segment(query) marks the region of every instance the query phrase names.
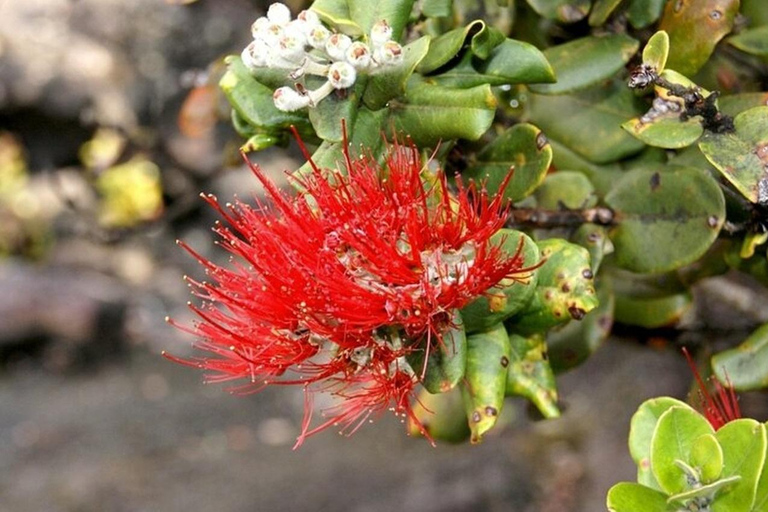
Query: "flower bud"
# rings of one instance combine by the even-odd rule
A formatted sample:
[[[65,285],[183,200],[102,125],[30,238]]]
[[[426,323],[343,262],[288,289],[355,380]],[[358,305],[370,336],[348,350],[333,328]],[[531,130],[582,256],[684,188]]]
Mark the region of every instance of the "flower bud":
[[[261,37],[261,33],[265,31],[267,26],[271,23],[267,17],[262,16],[257,19],[251,26],[251,32],[254,39],[257,39]]]
[[[274,91],[273,96],[274,103],[277,109],[287,112],[291,112],[299,110],[308,106],[310,101],[309,97],[301,94],[289,87],[283,86]]]
[[[403,49],[401,45],[394,41],[388,41],[376,49],[374,55],[374,60],[381,65],[386,66],[392,66],[401,63],[403,59]]]
[[[310,30],[315,27],[322,25],[318,16],[314,11],[308,10],[302,10],[297,16],[297,20],[304,22],[306,27]]]
[[[371,53],[369,48],[365,43],[359,42],[353,42],[346,51],[346,60],[355,68],[359,70],[367,69],[371,64]]]
[[[312,28],[307,35],[307,40],[309,45],[316,49],[324,49],[328,40],[331,35],[329,30],[321,25],[319,25]]]
[[[353,66],[346,62],[335,62],[330,67],[328,73],[328,78],[331,85],[336,89],[344,89],[354,85],[356,78],[356,71]]]
[[[270,46],[276,46],[280,38],[283,34],[283,28],[279,25],[269,21],[260,28],[255,40],[261,40]]]
[[[279,3],[274,3],[269,6],[267,13],[267,17],[270,22],[283,26],[287,24],[291,21],[291,14],[289,8],[285,4]]]
[[[352,43],[351,39],[347,35],[335,33],[329,37],[326,43],[326,53],[330,56],[332,60],[342,61],[345,60],[345,53]]]
[[[376,23],[372,26],[370,37],[372,45],[375,47],[379,46],[392,39],[392,27],[388,24],[386,20],[381,20]]]
[[[282,37],[278,40],[277,49],[277,54],[288,62],[299,63],[304,59],[306,54],[305,49],[305,45],[303,39],[303,35],[297,36],[293,34],[284,33]]]
[[[267,66],[270,53],[270,49],[263,40],[254,40],[245,48],[241,54],[241,58],[244,64],[249,70],[253,71],[257,68]]]

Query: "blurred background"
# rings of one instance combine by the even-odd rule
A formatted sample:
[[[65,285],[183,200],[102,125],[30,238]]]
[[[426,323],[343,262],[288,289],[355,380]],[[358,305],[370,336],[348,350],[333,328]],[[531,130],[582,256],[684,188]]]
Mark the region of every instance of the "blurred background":
[[[196,263],[173,243],[180,237],[208,257],[218,258],[209,228],[215,217],[197,196],[204,190],[224,199],[258,193],[254,179],[238,162],[239,140],[228,125],[228,107],[216,90],[224,55],[238,53],[250,39],[250,23],[264,12],[269,2],[252,0],[200,0],[193,2],[154,0],[0,0],[0,510],[13,512],[214,511],[220,512],[291,511],[603,511],[606,490],[618,480],[634,480],[634,466],[625,448],[630,416],[643,399],[662,394],[684,397],[690,382],[687,366],[668,341],[680,333],[627,333],[612,339],[584,365],[557,380],[566,412],[560,420],[539,422],[520,401],[508,402],[504,425],[479,446],[431,445],[406,436],[397,419],[386,416],[347,439],[326,430],[295,451],[290,450],[301,424],[303,398],[300,389],[272,389],[246,397],[231,396],[219,387],[202,385],[200,372],[165,361],[160,352],[189,355],[191,339],[163,322],[166,314],[185,322],[189,297],[182,275],[201,275]],[[708,281],[697,290],[699,302],[685,335],[727,338],[722,329],[736,328],[735,341],[755,323],[768,320],[768,300],[749,283],[731,276]],[[302,164],[294,147],[260,152],[256,160],[277,178]],[[766,412],[761,398],[744,397],[746,411]],[[296,13],[303,2],[287,2]]]

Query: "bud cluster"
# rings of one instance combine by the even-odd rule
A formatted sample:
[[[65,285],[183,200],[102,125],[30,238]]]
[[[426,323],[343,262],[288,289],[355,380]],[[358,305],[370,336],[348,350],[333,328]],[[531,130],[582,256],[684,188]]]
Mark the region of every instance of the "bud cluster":
[[[353,40],[347,35],[333,32],[322,23],[316,13],[310,10],[303,11],[293,20],[288,7],[281,3],[273,3],[269,8],[266,16],[258,18],[252,25],[253,41],[243,50],[241,57],[244,64],[253,71],[259,68],[284,69],[292,80],[298,80],[306,74],[324,77],[328,80],[314,91],[301,87],[279,87],[273,94],[275,106],[280,110],[289,112],[315,106],[335,90],[348,88],[355,84],[358,74],[373,73],[380,69],[400,64],[403,59],[403,47],[392,39],[392,28],[384,19],[376,23],[367,38],[368,42]]]

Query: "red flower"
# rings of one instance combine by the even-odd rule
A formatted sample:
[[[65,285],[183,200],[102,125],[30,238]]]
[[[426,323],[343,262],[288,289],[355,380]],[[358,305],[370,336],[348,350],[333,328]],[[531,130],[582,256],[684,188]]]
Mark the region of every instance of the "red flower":
[[[219,243],[234,256],[229,267],[217,266],[181,243],[204,266],[210,282],[188,281],[203,304],[192,307],[201,320],[188,329],[201,340],[195,345],[209,354],[188,360],[169,357],[175,361],[209,370],[209,381],[250,380],[241,390],[257,390],[269,384],[303,384],[308,391],[324,390],[338,397],[339,405],[326,410],[327,421],[314,429],[309,427],[313,402],[308,394],[305,425],[299,443],[308,435],[336,423],[349,434],[373,414],[390,407],[397,415],[412,415],[410,401],[422,369],[411,369],[404,356],[415,349],[428,351],[442,341],[442,333],[451,326],[452,311],[469,303],[504,278],[524,280],[534,266],[526,269],[520,249],[511,257],[489,238],[504,225],[507,209],[501,194],[512,173],[494,197],[457,179],[458,193],[450,194],[444,172],[432,175],[423,167],[417,148],[396,144],[390,147],[383,166],[367,155],[353,160],[345,150],[345,172],[318,168],[310,159],[312,170],[307,176],[290,178],[304,193],[293,197],[279,190],[256,165],[250,167],[265,188],[269,204],[256,198],[256,208],[240,201],[222,208],[213,195],[205,198],[225,219],[213,229],[220,237]]]
[[[723,386],[715,377],[708,379],[713,383],[715,390],[714,396],[708,389],[687,349],[684,347],[682,349],[699,387],[699,396],[704,415],[716,431],[730,421],[741,418],[741,413],[737,397],[734,390],[729,381]]]

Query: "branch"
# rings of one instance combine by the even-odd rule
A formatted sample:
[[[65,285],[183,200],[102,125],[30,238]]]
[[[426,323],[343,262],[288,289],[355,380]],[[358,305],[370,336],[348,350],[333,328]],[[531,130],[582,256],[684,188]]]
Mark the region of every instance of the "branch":
[[[535,208],[517,208],[510,210],[506,227],[523,227],[545,229],[550,229],[566,227],[578,227],[586,223],[591,223],[606,226],[612,225],[614,220],[614,212],[605,206],[585,209],[573,210],[547,210]]]

